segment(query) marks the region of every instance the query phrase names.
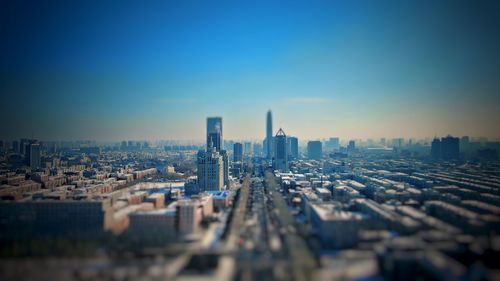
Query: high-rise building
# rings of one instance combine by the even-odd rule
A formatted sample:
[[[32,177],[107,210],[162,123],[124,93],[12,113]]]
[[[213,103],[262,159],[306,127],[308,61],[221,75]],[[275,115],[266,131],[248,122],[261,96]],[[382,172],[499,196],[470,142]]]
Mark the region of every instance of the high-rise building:
[[[308,158],[312,160],[320,160],[322,157],[322,145],[321,141],[309,141],[307,145]]]
[[[448,135],[447,137],[443,138],[441,138],[441,157],[445,160],[449,160],[458,159],[459,157],[459,138],[450,136]]]
[[[273,134],[272,123],[272,114],[270,110],[267,112],[266,125],[266,140],[265,144],[266,150],[266,155],[268,159],[271,159],[273,156],[274,155],[273,150],[274,145],[273,143],[273,139],[272,132]]]
[[[31,143],[29,149],[30,153],[29,154],[29,166],[34,169],[37,169],[41,167],[41,161],[40,148],[40,144],[38,143]]]
[[[469,149],[470,141],[470,140],[469,136],[464,136],[462,137],[461,137],[459,145],[460,147],[460,151],[463,152],[467,151]]]
[[[283,130],[280,128],[276,134],[274,138],[274,147],[273,168],[276,170],[284,171],[285,172],[289,170],[288,163],[288,156],[287,137]]]
[[[30,140],[26,139],[21,139],[20,142],[20,154],[25,155],[26,155],[27,151],[26,150],[27,146],[30,142]]]
[[[438,138],[434,138],[431,144],[431,157],[434,159],[439,159],[441,156],[441,142]]]
[[[253,146],[253,153],[255,157],[261,157],[263,153],[263,148],[262,144],[258,143],[254,143]]]
[[[431,157],[434,159],[452,160],[459,159],[460,153],[460,139],[456,137],[448,136],[440,139],[436,138],[432,141],[431,148]]]
[[[20,151],[19,146],[19,142],[16,140],[15,139],[12,143],[12,149],[14,152],[15,153],[19,153]]]
[[[220,153],[222,157],[223,161],[223,181],[225,186],[228,187],[229,187],[229,167],[228,154],[226,150],[221,150]]]
[[[298,138],[296,137],[289,137],[287,138],[289,154],[291,159],[298,159]]]
[[[348,144],[347,150],[352,152],[353,151],[356,149],[355,146],[355,142],[354,140],[350,140]]]
[[[251,155],[252,153],[252,143],[250,142],[245,142],[244,145],[243,149],[243,153],[246,155]]]
[[[233,161],[236,162],[241,162],[243,159],[243,145],[240,143],[236,143],[234,144],[233,155]]]
[[[210,147],[207,151],[199,150],[197,157],[197,168],[198,186],[200,191],[218,191],[223,190],[224,186],[224,162],[223,157],[214,147]]]
[[[399,149],[403,147],[404,143],[404,139],[402,138],[396,138],[392,140],[392,145],[394,148]]]
[[[339,149],[340,147],[340,141],[338,137],[331,137],[333,138],[329,138],[325,145],[326,150],[330,151],[334,151]]]
[[[221,117],[208,117],[207,120],[207,151],[210,146],[214,147],[216,151],[220,151],[222,147],[223,138],[222,119]]]
[[[121,144],[120,148],[123,152],[124,151],[127,149],[127,142],[126,141],[122,141]]]

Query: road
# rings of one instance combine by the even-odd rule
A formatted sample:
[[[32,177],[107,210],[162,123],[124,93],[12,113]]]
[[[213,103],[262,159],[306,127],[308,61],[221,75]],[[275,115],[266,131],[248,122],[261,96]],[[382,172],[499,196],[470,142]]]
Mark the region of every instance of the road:
[[[234,207],[228,240],[231,249],[234,250],[237,267],[235,280],[313,280],[312,272],[317,265],[305,242],[296,232],[291,215],[281,194],[277,192],[273,176],[268,174],[265,181],[261,178],[246,178],[240,190],[238,201]]]

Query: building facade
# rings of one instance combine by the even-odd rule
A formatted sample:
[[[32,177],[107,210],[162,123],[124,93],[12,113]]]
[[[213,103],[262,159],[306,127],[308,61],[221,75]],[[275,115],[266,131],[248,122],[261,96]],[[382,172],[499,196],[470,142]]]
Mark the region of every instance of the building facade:
[[[274,138],[274,147],[273,168],[276,170],[284,171],[288,171],[289,170],[288,161],[288,154],[287,139],[286,135],[282,129],[280,128]]]

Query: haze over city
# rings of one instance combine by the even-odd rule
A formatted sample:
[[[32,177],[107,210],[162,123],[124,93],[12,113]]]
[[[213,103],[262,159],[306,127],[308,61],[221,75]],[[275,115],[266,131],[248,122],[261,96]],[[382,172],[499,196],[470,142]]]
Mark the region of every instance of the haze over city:
[[[326,0],[180,1],[85,0],[0,0],[0,281],[332,281],[340,280],[413,281],[500,281],[500,0]]]
[[[6,1],[0,5],[0,46],[1,138],[35,137],[44,140],[64,140],[87,139],[116,141],[126,139],[152,140],[159,139],[203,140],[203,120],[208,116],[222,116],[225,121],[225,137],[229,139],[262,139],[264,135],[263,116],[268,109],[274,110],[276,127],[286,127],[288,132],[302,139],[326,138],[334,135],[342,138],[431,137],[449,134],[496,138],[500,137],[499,85],[500,69],[499,9],[496,1],[430,1],[400,2],[302,1],[237,3],[231,2],[151,2],[145,5],[132,1],[124,1],[118,6],[111,2],[63,1],[36,2]]]

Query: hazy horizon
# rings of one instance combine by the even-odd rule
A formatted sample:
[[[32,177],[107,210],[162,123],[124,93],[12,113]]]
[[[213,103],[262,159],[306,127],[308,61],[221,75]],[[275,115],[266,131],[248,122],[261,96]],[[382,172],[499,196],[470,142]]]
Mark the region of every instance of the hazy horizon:
[[[264,139],[266,110],[273,110],[274,131],[281,127],[290,135],[303,139],[315,139],[336,136],[343,138],[420,138],[446,135],[500,138],[500,81],[499,3],[494,1],[417,1],[413,3],[397,1],[365,2],[310,1],[236,3],[172,2],[153,1],[148,4],[125,1],[117,5],[111,2],[63,1],[35,2],[14,1],[0,4],[0,43],[1,140],[33,136],[38,139],[97,140],[162,139],[204,139],[206,116],[223,116],[224,139]]]

